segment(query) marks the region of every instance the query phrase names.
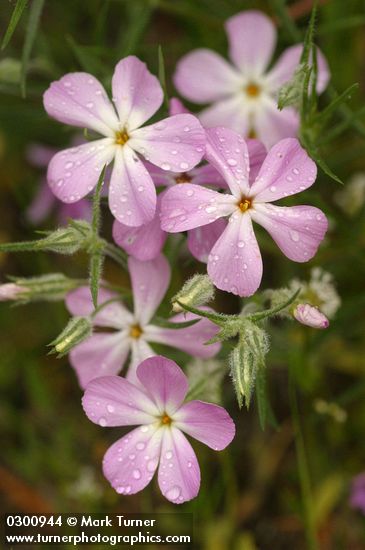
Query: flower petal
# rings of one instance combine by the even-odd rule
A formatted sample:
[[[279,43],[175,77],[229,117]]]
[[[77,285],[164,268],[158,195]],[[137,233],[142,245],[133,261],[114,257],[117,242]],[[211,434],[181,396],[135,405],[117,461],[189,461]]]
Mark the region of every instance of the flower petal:
[[[190,112],[178,98],[174,97],[171,97],[169,101],[169,115],[172,116],[178,114],[184,114],[190,113]]]
[[[115,132],[119,130],[119,121],[114,109],[108,98],[104,88],[100,82],[90,74],[81,72],[67,74],[57,81],[51,83],[50,87],[45,92],[43,98],[45,109],[49,115],[59,121],[73,126],[89,128],[106,136],[114,138]]]
[[[70,364],[75,370],[81,387],[85,388],[90,381],[101,376],[112,375],[118,374],[122,369],[127,358],[130,349],[130,345],[127,336],[127,332],[124,334],[119,331],[115,333],[96,333],[73,348],[69,355]]]
[[[134,494],[145,488],[151,480],[157,468],[161,451],[161,441],[163,434],[163,430],[159,429],[156,424],[149,426],[143,426],[135,429],[124,436],[111,446],[104,455],[103,464],[103,472],[105,476],[117,492],[124,495]],[[147,431],[141,431],[147,429]]]
[[[170,429],[166,428],[163,435],[160,463],[158,474],[158,482],[162,493],[167,499],[176,504],[180,504],[190,500],[197,496],[200,485],[200,471],[198,462],[195,453],[190,444],[180,430],[172,426]]]
[[[167,413],[171,417],[182,403],[188,391],[188,381],[186,376],[178,365],[173,361],[162,356],[155,356],[147,359],[142,362],[137,369],[137,376],[140,382],[144,387],[146,392],[156,405],[161,414]]]
[[[219,126],[223,126],[236,131],[245,137],[249,132],[251,128],[250,113],[249,104],[244,101],[244,97],[242,92],[237,93],[239,94],[232,95],[225,98],[202,110],[199,114],[199,119],[205,128],[209,128]]]
[[[259,140],[263,142],[268,149],[284,138],[297,136],[299,125],[299,115],[293,108],[289,107],[285,108],[281,111],[278,109],[276,101],[268,98],[262,105],[260,110],[257,110],[252,122],[254,130]]]
[[[154,218],[156,207],[156,190],[152,178],[141,161],[132,149],[127,144],[122,147],[117,148],[116,153],[114,167],[111,177],[109,196],[109,204],[111,212],[118,221],[128,226],[137,227],[149,222]]]
[[[303,44],[297,44],[286,49],[281,55],[273,67],[266,76],[268,82],[276,87],[277,89],[290,80],[293,76],[300,63],[300,59],[303,49]],[[326,60],[319,48],[317,48],[317,83],[316,87],[318,93],[322,93],[326,89],[330,76],[329,68]]]
[[[176,71],[173,78],[175,86],[181,95],[189,100],[200,104],[214,102],[237,91],[242,83],[242,77],[228,62],[219,55],[208,49],[197,49],[187,54],[178,62]]]
[[[221,194],[215,191],[197,185],[189,184],[179,184],[169,188],[165,193],[161,205],[161,228],[165,231],[174,233],[192,229],[198,227],[209,224],[221,217],[231,214],[236,208],[237,199],[231,195],[225,194]]]
[[[262,166],[256,179],[251,188],[251,196],[255,197],[255,202],[271,202],[290,195],[298,193],[309,187],[314,183],[317,173],[317,169],[315,164],[302,147],[297,139],[287,138],[276,144],[269,152]]]
[[[235,434],[235,426],[233,420],[225,409],[220,406],[198,400],[194,400],[184,404],[174,415],[174,420],[176,427],[215,450],[222,450],[230,444]]]
[[[226,226],[226,221],[221,218],[210,224],[190,230],[188,233],[188,239],[187,244],[190,252],[196,259],[202,262],[207,263],[210,252],[216,242],[223,232]]]
[[[120,301],[115,301],[100,309],[93,319],[94,326],[102,326],[119,329],[123,329],[133,321],[133,316],[123,305]],[[73,316],[90,316],[94,311],[94,307],[91,296],[90,287],[83,286],[76,289],[66,294],[65,303],[68,310]],[[118,298],[118,294],[107,290],[101,287],[98,292],[98,304],[100,305],[112,299]]]
[[[218,171],[226,181],[233,195],[239,199],[243,195],[247,195],[249,191],[249,160],[247,146],[242,137],[234,131],[224,127],[217,127],[206,130],[207,142],[205,157]]]
[[[203,185],[221,188],[227,188],[227,185],[221,174],[217,171],[215,167],[209,164],[208,164],[192,169],[189,174],[192,178],[191,183],[197,185]]]
[[[48,183],[54,195],[64,202],[69,203],[77,202],[93,190],[97,183],[104,166],[108,164],[113,160],[115,153],[114,141],[109,138],[104,138],[75,147],[61,151],[52,158],[49,164],[47,174]]]
[[[126,379],[137,386],[142,386],[137,376],[137,369],[140,364],[146,359],[155,356],[156,354],[154,351],[144,338],[137,339],[132,339],[131,360],[126,375]]]
[[[268,232],[285,255],[290,259],[297,262],[305,262],[311,259],[316,253],[320,243],[323,239],[328,227],[328,222],[326,217],[321,210],[314,207],[308,206],[279,207],[270,204],[258,204],[252,211],[252,219],[264,227]]]
[[[164,256],[161,255],[153,260],[142,262],[132,257],[128,259],[128,266],[131,279],[134,301],[134,309],[135,317],[143,328],[146,324],[151,320],[162,300],[169,286],[171,270],[168,262]]]
[[[155,422],[158,412],[154,403],[142,390],[129,382],[124,378],[117,376],[105,376],[93,380],[88,385],[85,391],[82,401],[82,405],[86,414],[91,421],[102,426],[108,427],[147,424]]]
[[[135,56],[127,56],[116,65],[112,81],[113,96],[120,121],[120,126],[125,128],[129,131],[136,129],[149,119],[158,110],[162,103],[163,99],[163,90],[157,78],[151,74],[146,65]]]
[[[259,140],[253,139],[249,139],[246,141],[249,157],[249,162],[250,168],[249,179],[251,185],[256,178],[267,155],[267,151],[265,147]]]
[[[208,260],[208,273],[214,283],[219,289],[227,291],[240,296],[251,296],[256,291],[260,284],[262,276],[262,261],[260,251],[253,231],[251,219],[249,213],[243,214],[234,214],[230,219],[228,225],[216,243],[212,250]]]
[[[275,49],[277,36],[275,27],[271,19],[261,12],[254,10],[248,10],[237,14],[227,20],[225,24],[225,28],[228,36],[229,46],[229,55],[234,64],[249,78],[253,78],[262,75],[271,59]]]
[[[129,143],[131,147],[137,151],[149,161],[163,169],[163,170],[176,172],[187,171],[191,169],[199,163],[203,156],[205,149],[206,138],[205,133],[198,119],[194,116],[190,114],[179,114],[164,119],[154,124],[138,129],[133,132]]]
[[[172,329],[160,327],[153,325],[147,326],[145,337],[152,342],[159,343],[179,349],[190,355],[195,357],[208,358],[212,357],[217,354],[220,348],[220,343],[206,345],[206,342],[216,335],[218,331],[217,326],[207,319],[204,318],[192,326],[179,329]],[[198,318],[194,315],[184,313],[170,318],[170,322],[174,322],[178,325],[179,323]]]
[[[56,198],[49,187],[46,181],[42,179],[42,182],[37,192],[29,206],[26,211],[26,217],[33,225],[39,224],[47,218],[50,214],[56,202]]]
[[[159,195],[155,217],[148,223],[136,228],[127,226],[115,220],[113,226],[113,238],[115,242],[129,254],[139,260],[144,261],[151,260],[157,257],[161,252],[168,234],[161,229],[160,220],[160,199],[161,195]]]

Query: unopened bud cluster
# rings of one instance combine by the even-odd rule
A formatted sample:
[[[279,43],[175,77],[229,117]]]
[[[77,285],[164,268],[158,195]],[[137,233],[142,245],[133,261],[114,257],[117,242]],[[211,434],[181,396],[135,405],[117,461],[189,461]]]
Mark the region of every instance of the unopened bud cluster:
[[[215,289],[208,275],[196,274],[184,283],[182,289],[171,299],[173,312],[182,312],[183,308],[180,304],[194,307],[198,307],[209,302],[214,299]]]

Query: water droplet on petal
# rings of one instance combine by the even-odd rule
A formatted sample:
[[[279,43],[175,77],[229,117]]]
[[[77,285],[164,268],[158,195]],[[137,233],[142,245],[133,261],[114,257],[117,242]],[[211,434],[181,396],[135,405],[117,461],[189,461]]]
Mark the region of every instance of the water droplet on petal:
[[[100,417],[99,422],[98,422],[100,426],[105,427],[107,425],[107,421],[105,417]]]
[[[172,501],[175,501],[180,496],[181,492],[181,487],[176,485],[172,487],[165,493],[166,498],[167,498]]]
[[[141,473],[139,469],[134,469],[136,470],[133,470],[132,474],[133,478],[137,480],[141,478]]]

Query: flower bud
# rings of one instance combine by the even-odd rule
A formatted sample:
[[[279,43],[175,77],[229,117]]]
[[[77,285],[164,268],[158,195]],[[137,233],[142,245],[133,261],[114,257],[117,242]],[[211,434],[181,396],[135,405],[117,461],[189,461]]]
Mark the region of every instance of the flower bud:
[[[82,222],[78,221],[77,227],[71,226],[60,228],[55,231],[50,233],[43,239],[38,242],[38,249],[50,251],[63,254],[72,254],[85,247],[90,232],[91,235],[90,225],[86,222]]]
[[[184,311],[183,307],[178,302],[187,306],[198,307],[211,301],[214,297],[215,291],[214,286],[208,275],[197,274],[184,283],[182,289],[171,299],[173,311],[178,313]]]
[[[22,294],[24,290],[22,287],[14,283],[8,283],[0,285],[0,301],[6,301],[15,300],[18,298],[19,294]]]
[[[326,316],[317,308],[308,304],[298,304],[294,310],[293,315],[297,321],[298,321],[302,324],[309,326],[313,328],[321,329],[325,329],[329,326],[329,322]]]
[[[58,353],[60,357],[66,354],[74,347],[90,336],[92,331],[92,325],[89,318],[85,317],[73,317],[61,333],[49,346],[54,346],[50,353]]]

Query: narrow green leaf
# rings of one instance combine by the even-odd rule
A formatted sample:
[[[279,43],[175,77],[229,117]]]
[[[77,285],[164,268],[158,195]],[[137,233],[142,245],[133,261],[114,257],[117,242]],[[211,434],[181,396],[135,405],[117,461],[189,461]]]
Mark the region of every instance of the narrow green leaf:
[[[200,321],[200,319],[194,319],[189,321],[181,322],[172,322],[160,317],[155,317],[154,320],[154,325],[170,329],[179,329],[191,327]]]
[[[220,314],[198,309],[187,305],[177,300],[177,302],[181,307],[183,309],[199,316],[207,318],[216,324],[221,326],[227,321],[237,317],[238,316]]]
[[[90,286],[91,294],[94,306],[96,309],[98,302],[98,293],[104,260],[104,253],[100,246],[96,246],[96,249],[91,249],[90,264]],[[100,211],[100,207],[101,193],[105,175],[106,166],[104,166],[100,174],[95,191],[93,200],[92,219],[91,225],[92,233],[92,238],[94,243],[98,243],[101,220]]]
[[[312,51],[313,47],[315,31],[315,27],[317,12],[317,0],[313,1],[313,6],[310,19],[304,40],[303,45],[303,49],[300,62],[308,65],[309,63],[310,55]]]
[[[29,15],[28,22],[25,35],[25,40],[23,48],[22,56],[22,60],[21,81],[20,83],[22,96],[25,97],[26,93],[26,77],[28,64],[34,42],[37,32],[40,19],[44,4],[44,0],[33,0],[29,11]]]
[[[257,404],[260,426],[262,430],[265,430],[268,414],[268,401],[266,391],[266,380],[264,368],[260,367],[257,372],[256,383],[256,394]]]
[[[4,50],[8,44],[14,32],[24,10],[27,4],[27,0],[18,0],[13,11],[8,27],[2,41],[1,50]]]
[[[162,88],[164,93],[164,101],[166,110],[168,111],[169,107],[169,99],[168,97],[166,81],[165,66],[163,53],[161,45],[159,45],[158,48],[158,77]]]
[[[256,322],[272,316],[278,313],[282,310],[289,306],[296,298],[300,292],[302,288],[298,288],[290,297],[289,299],[278,305],[272,308],[259,312],[252,314],[247,316],[246,319],[251,321]]]
[[[308,152],[311,157],[322,170],[322,171],[332,179],[338,183],[342,184],[343,186],[343,181],[331,170],[327,164],[315,149],[310,146],[306,146],[306,148]]]
[[[351,99],[351,93],[359,87],[359,83],[355,83],[350,86],[330,103],[328,106],[315,117],[315,123],[323,125],[334,112],[344,103]]]

